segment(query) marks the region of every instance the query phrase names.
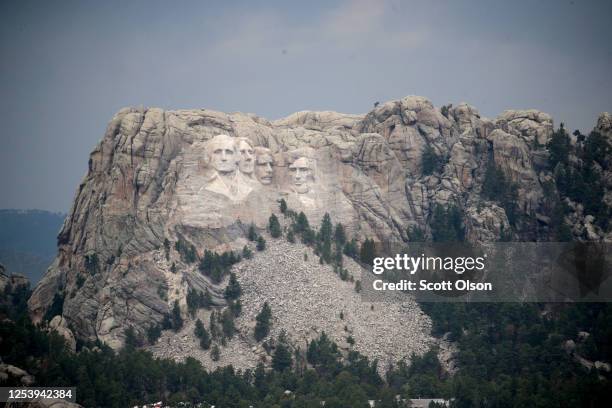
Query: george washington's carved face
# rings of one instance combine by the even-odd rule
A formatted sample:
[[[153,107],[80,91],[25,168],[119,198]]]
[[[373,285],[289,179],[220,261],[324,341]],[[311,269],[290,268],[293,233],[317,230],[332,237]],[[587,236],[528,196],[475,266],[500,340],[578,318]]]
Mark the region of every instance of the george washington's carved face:
[[[224,135],[217,135],[207,143],[207,151],[209,156],[210,164],[215,170],[221,174],[228,174],[234,172],[236,169],[237,161],[237,153],[234,140],[230,136]]]
[[[255,172],[258,179],[262,184],[267,185],[271,184],[273,179],[273,169],[274,161],[272,155],[267,150],[262,152],[258,152],[256,161]]]
[[[311,185],[314,180],[314,174],[310,160],[305,157],[301,157],[294,161],[289,167],[289,171],[291,176],[291,180],[294,188],[296,192],[302,194],[306,193],[310,191]]]
[[[240,139],[238,142],[238,152],[240,156],[239,164],[239,168],[242,173],[249,175],[253,173],[255,165],[255,154],[253,146],[245,139]]]

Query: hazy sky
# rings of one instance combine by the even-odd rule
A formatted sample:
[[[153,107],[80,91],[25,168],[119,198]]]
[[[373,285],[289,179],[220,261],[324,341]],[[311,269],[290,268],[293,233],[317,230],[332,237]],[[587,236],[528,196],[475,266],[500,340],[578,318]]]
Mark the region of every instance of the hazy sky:
[[[351,113],[366,113],[374,103],[413,94],[427,96],[436,105],[465,101],[477,107],[484,116],[492,117],[510,108],[537,108],[553,115],[556,124],[563,120],[570,129],[590,130],[599,112],[612,110],[612,2],[608,1],[379,1],[222,2],[188,1],[18,1],[0,1],[0,208],[37,208],[68,211],[79,181],[84,177],[89,153],[103,135],[107,121],[123,106],[139,105],[169,108],[207,108],[225,111],[247,111],[275,120],[297,110],[332,110]]]

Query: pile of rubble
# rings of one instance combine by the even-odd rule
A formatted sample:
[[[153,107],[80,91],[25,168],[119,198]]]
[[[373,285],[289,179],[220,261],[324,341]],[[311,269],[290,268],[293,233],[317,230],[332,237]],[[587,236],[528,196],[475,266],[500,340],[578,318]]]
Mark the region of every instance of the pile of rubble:
[[[411,296],[381,293],[376,302],[366,301],[355,289],[355,281],[361,279],[362,269],[355,261],[345,257],[343,263],[349,278],[343,281],[330,265],[321,264],[311,248],[298,243],[291,244],[281,238],[274,239],[267,236],[268,246],[263,252],[256,252],[252,259],[243,261],[233,267],[242,288],[242,314],[234,321],[239,333],[224,346],[220,348],[220,359],[215,362],[210,357],[210,351],[201,350],[193,333],[195,324],[193,319],[187,322],[178,334],[168,330],[151,349],[156,356],[178,359],[193,356],[210,368],[231,364],[238,369],[252,368],[260,361],[270,363],[270,357],[262,344],[285,331],[290,344],[296,349],[306,350],[308,342],[325,332],[330,339],[337,343],[343,352],[354,350],[371,359],[379,360],[379,369],[383,372],[388,365],[404,358],[408,360],[413,353],[421,355],[429,349],[433,341],[430,335],[431,322]],[[270,334],[260,343],[256,342],[253,335],[256,317],[265,302],[269,302],[272,312],[272,322]],[[210,311],[200,310],[197,315],[207,326],[210,318]]]

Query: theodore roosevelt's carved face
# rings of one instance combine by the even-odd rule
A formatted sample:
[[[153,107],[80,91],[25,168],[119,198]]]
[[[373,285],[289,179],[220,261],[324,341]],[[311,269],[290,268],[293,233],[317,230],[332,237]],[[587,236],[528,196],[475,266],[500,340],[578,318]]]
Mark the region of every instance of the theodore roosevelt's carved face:
[[[233,172],[236,170],[237,158],[237,154],[234,140],[230,136],[224,135],[218,135],[209,141],[207,149],[209,154],[210,164],[215,170],[221,174],[228,174]]]
[[[265,151],[258,152],[256,160],[255,172],[257,177],[261,184],[268,185],[272,183],[273,177],[273,169],[274,161],[272,156],[269,151],[265,150]]]
[[[240,156],[239,165],[239,170],[243,173],[249,175],[253,173],[255,165],[255,160],[254,149],[249,140],[241,137],[238,142],[238,152]]]
[[[296,160],[289,166],[289,170],[293,186],[296,192],[303,194],[309,192],[311,184],[314,180],[314,176],[312,166],[310,160],[305,157],[301,157]]]

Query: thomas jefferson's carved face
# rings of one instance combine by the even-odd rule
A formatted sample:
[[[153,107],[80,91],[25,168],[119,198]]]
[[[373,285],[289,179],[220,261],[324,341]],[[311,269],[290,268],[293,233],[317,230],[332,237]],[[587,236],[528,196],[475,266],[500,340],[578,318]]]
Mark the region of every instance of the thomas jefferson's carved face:
[[[307,193],[310,189],[310,184],[314,181],[314,177],[312,167],[310,162],[306,157],[301,157],[293,162],[289,167],[292,182],[295,189],[298,193],[302,194]]]
[[[237,154],[234,141],[232,138],[226,135],[218,135],[209,141],[208,148],[211,166],[221,174],[226,174],[234,172],[236,170],[237,158]]]
[[[240,140],[238,144],[238,151],[240,156],[239,167],[240,171],[245,174],[251,175],[253,172],[255,164],[254,155],[254,149],[249,143],[244,140]]]
[[[257,156],[255,171],[256,175],[258,179],[262,184],[267,185],[271,184],[273,179],[273,167],[274,163],[272,155],[268,153],[264,153]]]

